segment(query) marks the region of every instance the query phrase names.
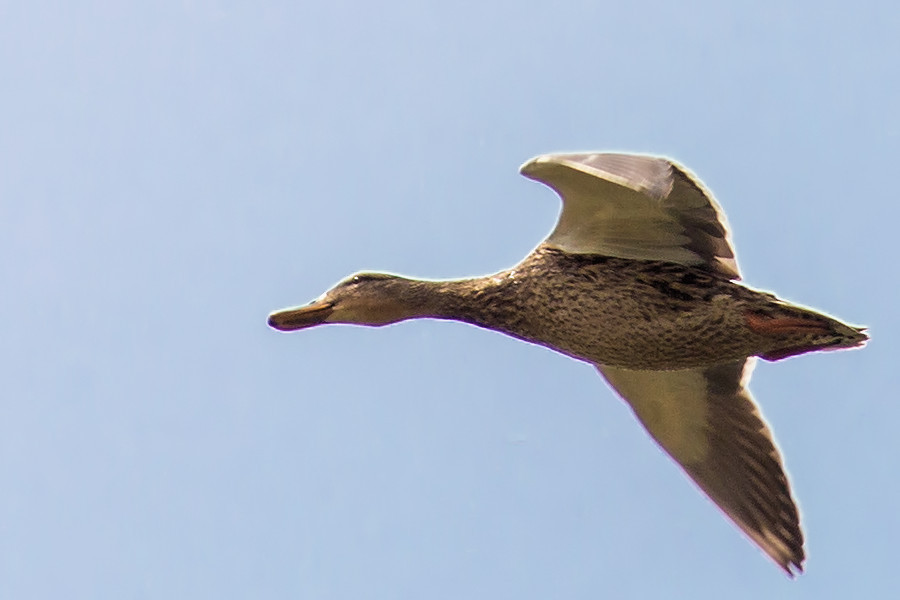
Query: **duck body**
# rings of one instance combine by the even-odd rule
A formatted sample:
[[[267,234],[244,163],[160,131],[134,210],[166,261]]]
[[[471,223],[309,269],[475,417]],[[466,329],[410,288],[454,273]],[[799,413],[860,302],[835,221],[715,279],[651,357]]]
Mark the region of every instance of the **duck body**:
[[[456,282],[438,282],[444,302],[421,315],[463,321],[547,347],[588,362],[629,369],[675,370],[720,363],[757,356],[773,360],[817,349],[837,349],[857,346],[868,338],[861,331],[815,311],[781,301],[769,293],[754,290],[700,268],[659,261],[626,259],[596,255],[575,255],[542,245],[515,267],[492,276]]]
[[[772,361],[813,351],[860,347],[868,340],[865,330],[742,284],[724,213],[704,185],[682,166],[666,158],[643,155],[589,153],[540,156],[526,163],[520,172],[555,189],[564,204],[553,233],[518,265],[490,276],[450,281],[417,280],[384,273],[360,273],[346,278],[309,305],[277,311],[269,315],[269,326],[285,332],[331,323],[379,326],[415,318],[451,319],[501,332],[593,364],[615,392],[627,403],[648,433],[732,522],[790,576],[802,570],[805,554],[799,515],[775,440],[747,387],[755,356]]]

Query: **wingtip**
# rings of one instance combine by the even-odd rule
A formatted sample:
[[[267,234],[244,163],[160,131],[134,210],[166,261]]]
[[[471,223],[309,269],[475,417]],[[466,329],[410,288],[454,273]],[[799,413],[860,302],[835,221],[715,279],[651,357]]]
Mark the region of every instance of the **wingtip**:
[[[546,154],[533,157],[522,164],[519,168],[519,173],[526,178],[533,179],[540,181],[536,176],[539,171],[549,163],[552,162],[553,155]]]
[[[804,574],[804,568],[802,563],[805,558],[800,558],[799,560],[795,559],[780,565],[786,574],[790,579],[794,579],[798,576]]]

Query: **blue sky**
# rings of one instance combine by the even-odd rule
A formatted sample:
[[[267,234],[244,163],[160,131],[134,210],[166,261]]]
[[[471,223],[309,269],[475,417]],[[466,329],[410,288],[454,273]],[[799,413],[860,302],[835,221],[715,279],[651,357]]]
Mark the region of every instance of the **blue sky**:
[[[772,598],[883,597],[900,586],[895,557],[900,536],[896,372],[898,351],[895,174],[900,143],[900,13],[890,3],[822,3],[388,2],[250,3],[201,1],[135,3],[10,2],[0,6],[0,74],[5,82],[0,123],[0,340],[4,392],[0,400],[0,598],[647,598]],[[462,324],[423,321],[376,329],[334,326],[283,336],[264,325],[270,310],[306,302],[352,271],[375,269],[426,277],[458,277],[492,272],[516,263],[551,230],[560,205],[551,191],[517,175],[517,166],[537,153],[587,149],[653,152],[676,157],[704,178],[727,212],[746,282],[870,328],[874,340],[862,351],[812,355],[757,367],[752,386],[785,455],[807,531],[807,573],[791,582],[736,531],[663,455],[591,368],[551,352]]]

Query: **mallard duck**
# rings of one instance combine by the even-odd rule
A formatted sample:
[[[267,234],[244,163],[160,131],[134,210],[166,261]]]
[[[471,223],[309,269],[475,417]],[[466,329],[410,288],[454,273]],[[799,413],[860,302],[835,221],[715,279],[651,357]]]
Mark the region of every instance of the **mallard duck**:
[[[347,278],[308,305],[273,312],[268,325],[284,332],[330,323],[380,326],[414,318],[452,319],[498,331],[595,365],[612,388],[627,402],[651,436],[726,515],[789,576],[802,571],[805,553],[798,512],[774,439],[747,387],[754,356],[773,361],[808,352],[860,347],[868,340],[865,330],[742,284],[724,213],[701,181],[684,167],[667,158],[643,155],[589,153],[542,155],[523,164],[520,173],[557,191],[564,205],[553,233],[518,265],[490,276],[452,281],[415,280],[384,273],[358,273]]]

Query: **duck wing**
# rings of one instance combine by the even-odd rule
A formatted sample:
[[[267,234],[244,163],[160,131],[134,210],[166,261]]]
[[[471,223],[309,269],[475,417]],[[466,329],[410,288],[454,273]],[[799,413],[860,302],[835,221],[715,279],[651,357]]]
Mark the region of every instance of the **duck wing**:
[[[523,165],[519,171],[525,176],[548,185],[562,197],[563,207],[557,224],[545,244],[574,254],[596,254],[642,260],[661,260],[687,265],[704,267],[725,278],[736,280],[740,277],[724,213],[701,181],[682,166],[666,158],[644,155],[588,153],[584,154],[553,154],[536,157]]]
[[[618,394],[630,404],[637,417],[651,435],[709,497],[746,535],[791,576],[801,571],[805,557],[798,513],[774,438],[746,388],[754,360],[741,361],[694,369],[674,371],[637,371],[598,365],[598,369]]]

